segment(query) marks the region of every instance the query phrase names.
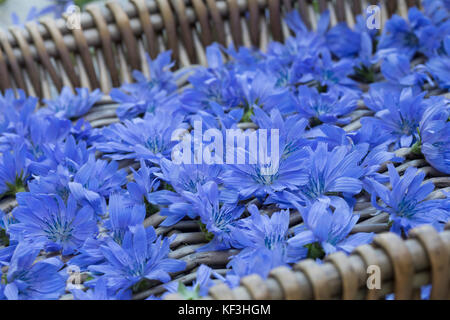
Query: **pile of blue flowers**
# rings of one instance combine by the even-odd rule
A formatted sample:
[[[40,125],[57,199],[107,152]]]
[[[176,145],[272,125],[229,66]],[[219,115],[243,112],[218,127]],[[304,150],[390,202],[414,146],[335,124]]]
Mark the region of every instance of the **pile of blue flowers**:
[[[330,28],[328,11],[322,14],[316,32],[307,28],[296,11],[287,15],[286,21],[293,34],[283,43],[271,42],[266,52],[247,48],[224,48],[214,43],[206,49],[208,67],[190,68],[189,85],[180,91],[176,83],[184,72],[172,73],[171,52],[162,53],[154,60],[148,59],[150,79],[136,70],[133,74],[135,81],[112,90],[110,96],[117,104],[117,122],[102,128],[94,128],[82,118],[104,95],[98,90],[77,89],[75,93],[66,87],[56,99],[43,101],[44,107],[38,108],[38,99],[10,91],[0,96],[0,192],[2,200],[17,201],[15,208],[1,212],[1,239],[0,260],[2,275],[0,294],[1,299],[58,299],[69,294],[76,299],[131,299],[133,295],[163,283],[165,293],[178,292],[188,299],[203,297],[213,284],[221,281],[234,288],[244,276],[256,273],[265,279],[273,267],[287,266],[306,258],[320,260],[336,251],[351,252],[355,247],[372,241],[374,233],[358,232],[354,227],[361,218],[355,211],[359,198],[371,201],[377,215],[388,214],[390,230],[404,237],[416,226],[430,224],[440,231],[450,219],[450,196],[444,191],[438,196],[432,182],[424,182],[426,172],[413,167],[401,170],[395,169],[409,157],[425,162],[442,176],[450,174],[450,100],[443,95],[450,87],[450,9],[448,1],[424,1],[425,10],[410,9],[408,19],[392,16],[382,34],[368,30],[361,16],[353,30],[342,23]],[[217,156],[217,150],[205,149],[201,156],[195,151],[202,142],[192,129],[199,123],[204,132],[233,130],[238,139],[251,139],[256,128],[276,132],[279,143],[269,151],[280,154],[279,163],[268,175],[266,162],[227,164],[224,158],[210,165],[202,161],[180,164],[173,160],[173,153],[180,140],[173,140],[173,132],[183,132],[182,138],[192,142],[193,157]],[[197,270],[197,278],[190,286],[177,281],[192,261],[171,253],[176,234],[165,237],[164,228],[154,228],[149,221],[160,215],[160,226],[169,228],[181,222],[195,221],[204,235],[206,245],[197,246],[196,252],[233,250],[224,274],[201,264]],[[134,164],[128,171],[124,167]]]

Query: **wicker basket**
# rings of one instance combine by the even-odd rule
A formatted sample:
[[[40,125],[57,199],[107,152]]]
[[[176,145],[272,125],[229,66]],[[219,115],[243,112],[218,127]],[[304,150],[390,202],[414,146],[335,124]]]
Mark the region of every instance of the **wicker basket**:
[[[283,41],[290,33],[282,18],[283,14],[293,9],[298,9],[306,24],[315,28],[318,17],[311,0],[131,0],[123,5],[108,1],[105,7],[89,6],[81,16],[81,29],[68,29],[64,20],[43,19],[38,23],[28,23],[23,30],[12,26],[8,32],[0,31],[0,89],[21,88],[30,95],[48,99],[58,93],[63,86],[75,87],[100,88],[105,94],[125,81],[132,82],[131,71],[138,69],[148,76],[145,51],[154,59],[159,52],[171,49],[178,68],[197,64],[206,65],[205,47],[215,41],[227,46],[231,43],[265,49],[270,40]],[[411,233],[411,239],[405,241],[390,233],[379,235],[372,245],[361,246],[350,257],[340,253],[329,256],[325,264],[319,265],[310,260],[301,261],[291,270],[284,267],[274,269],[266,281],[254,275],[242,279],[241,287],[231,290],[222,284],[212,288],[207,298],[228,299],[322,299],[333,298],[356,299],[376,299],[394,291],[396,299],[418,298],[420,286],[432,283],[432,298],[449,299],[450,245],[450,230],[439,234],[430,227],[422,227]],[[159,227],[164,218],[156,213],[145,220],[145,226],[154,226],[158,234],[178,235],[172,246],[171,257],[187,261],[187,268],[183,273],[173,274],[173,278],[188,284],[194,279],[196,267],[203,263],[223,274],[229,257],[237,250],[197,253],[196,249],[207,241],[195,221],[183,220],[171,227]],[[396,154],[408,160],[396,168],[401,175],[411,165],[426,173],[426,180],[434,183],[436,187],[430,198],[443,198],[442,189],[450,190],[450,177],[438,172],[407,149],[399,149]],[[360,196],[354,210],[360,215],[360,220],[352,232],[383,232],[388,230],[388,215],[373,208],[367,196]],[[342,20],[351,26],[355,24],[355,16],[362,13],[368,2],[359,0],[318,0],[320,11],[330,9],[332,25]],[[118,122],[115,112],[117,105],[106,95],[85,117],[95,128]],[[420,5],[415,1],[405,0],[394,1],[381,1],[382,22],[395,12],[406,17],[408,6]],[[383,285],[381,290],[366,290],[367,270],[368,265],[380,265]],[[351,114],[352,122],[343,128],[348,131],[360,128],[359,118],[373,114],[360,102],[357,109]],[[134,298],[141,299],[153,294],[159,295],[165,290],[160,283],[156,282],[150,290],[136,294]],[[14,198],[0,200],[0,209],[9,212],[16,204]],[[299,212],[291,212],[290,228],[302,222]],[[137,164],[124,161],[120,167],[128,168]],[[439,89],[429,88],[431,94],[444,94]],[[187,81],[183,77],[178,84],[181,89]],[[176,294],[167,298],[180,298]],[[386,165],[380,171],[386,171]],[[368,1],[375,4],[379,1]]]

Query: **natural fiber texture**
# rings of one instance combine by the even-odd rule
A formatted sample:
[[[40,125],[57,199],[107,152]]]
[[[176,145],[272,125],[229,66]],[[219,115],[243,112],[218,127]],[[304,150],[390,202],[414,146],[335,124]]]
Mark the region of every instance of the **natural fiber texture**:
[[[403,240],[393,233],[384,233],[376,236],[373,245],[364,245],[357,248],[354,253],[348,256],[341,252],[330,255],[323,264],[317,264],[312,260],[305,260],[294,266],[293,271],[284,266],[272,270],[268,279],[264,281],[257,275],[252,275],[241,279],[241,285],[231,290],[222,284],[212,287],[206,299],[284,299],[289,300],[312,299],[373,299],[394,291],[395,299],[411,299],[418,296],[414,295],[421,286],[432,283],[431,299],[449,299],[450,245],[450,231],[445,231],[438,234],[431,226],[424,226],[412,230],[410,240]],[[381,284],[380,289],[367,289],[368,278],[372,275],[367,270],[372,264],[380,267]],[[182,299],[178,294],[171,294],[165,299]]]
[[[169,0],[131,0],[124,7],[109,1],[105,7],[90,6],[81,15],[81,29],[68,29],[64,20],[43,19],[41,23],[29,22],[24,30],[13,26],[7,33],[0,33],[0,72],[6,75],[9,68],[11,77],[1,77],[0,82],[0,89],[13,88],[21,88],[31,95],[48,98],[59,92],[63,85],[74,87],[101,88],[103,92],[108,93],[112,87],[117,87],[125,81],[131,82],[131,72],[135,69],[146,70],[144,52],[148,52],[153,59],[158,53],[171,49],[178,68],[194,64],[206,64],[205,47],[215,41],[226,46],[233,42],[235,46],[253,46],[264,50],[270,40],[283,41],[290,33],[281,18],[282,14],[297,7],[307,25],[315,27],[317,18],[311,1],[277,0]],[[355,22],[355,16],[362,13],[361,8],[366,8],[366,1],[331,1],[319,0],[319,7],[321,11],[329,9],[331,14],[331,25],[335,24],[339,21],[346,21],[351,27]],[[382,2],[382,22],[395,11],[406,16],[407,6],[416,5],[416,1],[386,1]],[[244,17],[248,11],[248,20]]]
[[[0,73],[7,76],[0,77],[0,89],[21,88],[31,95],[48,98],[58,93],[63,86],[76,87],[99,88],[105,93],[125,82],[132,82],[131,71],[137,68],[147,75],[145,51],[154,59],[160,52],[170,49],[178,67],[206,64],[205,47],[215,41],[227,46],[231,43],[235,45],[254,46],[264,50],[270,40],[282,41],[290,34],[282,19],[283,14],[297,8],[306,24],[314,28],[318,18],[310,1],[274,0],[146,0],[131,0],[124,7],[110,1],[105,7],[90,6],[81,16],[81,29],[68,30],[63,20],[46,19],[40,23],[28,23],[25,30],[12,28],[9,32],[0,32]],[[372,246],[361,246],[349,257],[342,254],[331,255],[321,266],[307,260],[296,265],[292,271],[284,267],[273,270],[268,280],[264,281],[253,275],[242,281],[242,287],[231,290],[222,284],[211,289],[209,298],[264,299],[310,299],[315,298],[374,299],[395,291],[396,298],[410,298],[415,296],[417,288],[428,283],[433,283],[431,298],[448,298],[450,231],[439,234],[426,226],[411,233],[411,239],[404,241],[392,235],[381,235]],[[159,226],[165,218],[156,213],[144,221],[145,226],[154,226],[157,233],[168,236],[178,234],[171,246],[173,251],[169,256],[188,262],[184,273],[171,275],[178,281],[189,283],[195,278],[195,268],[201,264],[206,264],[222,274],[230,256],[238,252],[234,250],[215,252],[195,252],[207,241],[196,221],[183,220],[169,228]],[[411,165],[426,173],[426,180],[435,183],[436,191],[431,194],[431,198],[443,198],[442,188],[450,192],[450,178],[432,168],[424,159],[413,154],[410,149],[398,149],[395,154],[406,158],[405,162],[396,168],[401,175]],[[368,195],[363,194],[357,200],[354,210],[361,218],[351,233],[388,231],[388,215],[373,208]],[[332,25],[345,20],[351,27],[355,22],[355,18],[367,5],[367,1],[322,1],[318,2],[321,10],[330,9]],[[101,127],[118,121],[115,110],[117,106],[106,96],[84,117],[94,127]],[[367,265],[379,265],[382,271],[382,290],[365,290]],[[382,8],[382,22],[395,11],[405,17],[408,6],[418,5],[413,1],[389,1]],[[374,114],[360,102],[357,109],[351,114],[352,122],[342,128],[352,132],[361,126],[359,118]],[[151,289],[136,295],[135,300],[164,292],[163,286],[157,282]],[[9,212],[16,206],[15,199],[2,199],[0,209]],[[293,211],[290,218],[290,230],[301,223],[300,213]],[[128,169],[131,164],[135,169],[137,164],[123,161],[120,166]],[[440,90],[428,87],[430,95],[443,94]],[[274,212],[275,207],[264,207],[260,212]],[[178,84],[181,89],[187,80],[184,76]],[[243,129],[253,124],[239,124]],[[386,172],[386,165],[379,171]]]

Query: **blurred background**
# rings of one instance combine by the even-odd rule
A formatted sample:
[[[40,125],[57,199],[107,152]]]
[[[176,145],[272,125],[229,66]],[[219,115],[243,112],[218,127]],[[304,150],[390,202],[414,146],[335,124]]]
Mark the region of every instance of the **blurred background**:
[[[76,5],[82,8],[87,4],[92,3],[99,3],[107,1],[105,0],[0,0],[0,27],[3,28],[10,26],[12,24],[21,25],[28,21],[41,18],[46,15],[51,16],[60,16],[62,12],[64,12],[67,7],[71,5]],[[115,0],[119,2],[124,2],[128,0]]]

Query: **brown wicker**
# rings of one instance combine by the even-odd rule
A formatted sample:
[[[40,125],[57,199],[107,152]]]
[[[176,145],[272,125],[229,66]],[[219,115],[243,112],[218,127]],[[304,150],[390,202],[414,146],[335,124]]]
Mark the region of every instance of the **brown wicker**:
[[[63,86],[97,88],[107,93],[125,81],[132,82],[131,70],[138,69],[148,76],[145,51],[154,59],[160,52],[170,49],[177,63],[177,68],[206,63],[205,47],[215,41],[227,46],[231,44],[257,47],[264,50],[270,40],[283,41],[290,33],[282,18],[286,12],[297,8],[307,25],[315,28],[318,17],[311,0],[131,0],[124,6],[109,1],[104,7],[90,6],[81,14],[81,29],[69,30],[63,20],[44,19],[39,23],[28,23],[25,29],[11,28],[8,32],[0,31],[0,89],[21,88],[29,94],[44,98],[52,98]],[[348,257],[342,254],[331,255],[322,266],[308,260],[295,265],[293,272],[286,268],[276,268],[265,282],[255,275],[243,279],[241,287],[231,290],[222,284],[211,289],[209,298],[263,299],[322,299],[331,298],[358,299],[363,298],[372,299],[381,298],[392,291],[399,299],[417,297],[417,289],[424,284],[433,283],[432,298],[448,298],[450,231],[439,234],[425,226],[413,232],[411,239],[404,241],[391,234],[378,236],[373,246],[364,246]],[[194,281],[196,268],[203,263],[223,274],[229,257],[238,251],[232,250],[217,252],[196,252],[206,241],[196,221],[183,220],[170,228],[158,226],[165,218],[156,213],[145,220],[145,226],[154,226],[158,234],[178,235],[172,246],[171,257],[187,261],[186,272],[173,274],[173,278],[186,283]],[[396,153],[408,160],[396,168],[401,175],[410,166],[418,167],[437,188],[429,198],[443,198],[442,189],[450,191],[450,178],[430,167],[424,159],[415,155],[408,149],[400,149]],[[361,219],[351,232],[383,232],[388,230],[388,214],[379,212],[371,206],[368,196],[363,194],[357,200],[355,211]],[[332,25],[342,20],[351,26],[355,23],[355,16],[363,11],[369,4],[379,1],[341,0],[330,1],[318,0],[320,10],[330,9]],[[118,121],[115,113],[116,105],[106,96],[84,117],[94,127],[101,127]],[[396,12],[405,17],[409,6],[418,5],[417,1],[403,0],[393,1],[384,0],[381,7],[382,21]],[[365,290],[366,265],[380,265],[383,283],[381,290]],[[351,114],[352,122],[343,128],[348,131],[360,128],[359,118],[373,113],[360,101],[357,110]],[[136,300],[160,294],[165,290],[159,282],[153,282],[150,289],[135,295]],[[13,198],[0,200],[0,209],[9,212],[17,205]],[[294,211],[291,215],[290,224],[291,230],[302,222],[299,213]],[[124,160],[120,166],[128,169],[137,165]],[[437,88],[427,88],[431,94],[444,94]],[[262,212],[272,213],[277,208],[267,207]],[[187,82],[184,76],[178,83],[181,88]],[[386,165],[379,171],[386,172]],[[245,127],[250,124],[239,124]]]
[[[239,287],[232,289],[223,284],[219,284],[211,288],[208,295],[203,299],[252,300],[273,300],[330,299],[368,299],[372,300],[393,292],[396,299],[412,299],[420,297],[420,286],[432,284],[430,299],[449,299],[450,277],[450,224],[448,230],[439,234],[430,225],[414,229],[411,233],[411,238],[405,241],[392,233],[384,233],[377,236],[373,245],[365,245],[358,247],[349,257],[341,252],[330,255],[323,264],[317,264],[311,260],[304,260],[294,266],[293,271],[286,267],[279,267],[272,270],[267,280],[262,280],[258,275],[251,275],[242,279]],[[380,267],[381,284],[380,289],[368,289],[366,284],[369,275],[366,268],[371,265],[376,265]],[[170,294],[165,299],[182,299],[178,294]]]

